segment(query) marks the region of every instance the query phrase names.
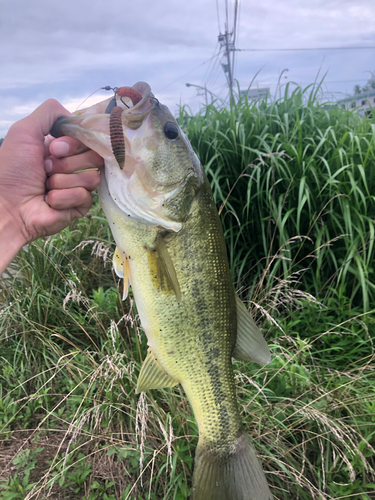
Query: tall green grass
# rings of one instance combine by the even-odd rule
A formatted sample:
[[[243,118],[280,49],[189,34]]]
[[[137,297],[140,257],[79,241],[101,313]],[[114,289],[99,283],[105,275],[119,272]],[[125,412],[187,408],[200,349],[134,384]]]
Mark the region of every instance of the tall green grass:
[[[325,139],[334,137],[322,125],[344,127],[343,120],[353,137],[363,128],[359,142],[363,157],[372,162],[371,123],[334,109],[325,109],[302,91],[271,105],[239,101],[231,110],[207,108],[205,116],[184,116],[189,135],[207,169],[221,211],[234,279],[262,325],[273,354],[272,362],[266,367],[234,362],[239,403],[245,427],[252,438],[276,500],[371,499],[375,493],[375,388],[374,317],[371,286],[367,286],[367,307],[354,258],[369,258],[371,236],[356,247],[344,280],[347,246],[354,245],[354,238],[341,237],[346,214],[339,211],[342,190],[350,184],[349,172],[322,155],[331,151],[326,143],[312,161],[304,154],[306,167],[299,170],[293,154],[296,135],[301,134],[302,152],[306,141],[315,144],[317,137],[302,135],[324,117],[319,126]],[[135,395],[137,376],[148,349],[132,297],[122,303],[122,284],[110,268],[114,246],[107,222],[96,202],[89,215],[58,235],[34,243],[20,253],[0,286],[0,499],[67,498],[121,500],[181,500],[189,497],[198,430],[188,403],[180,387]],[[317,174],[321,189],[310,183],[310,173],[325,163],[320,156],[328,162],[333,182],[329,185]],[[282,145],[278,141],[282,133],[275,125],[289,123]],[[365,195],[367,217],[371,217],[372,197]],[[367,165],[364,176],[371,194],[371,185]],[[365,278],[370,280],[372,271],[368,265]],[[297,182],[303,171],[307,180]],[[358,155],[357,140],[351,144]],[[302,201],[309,189],[311,198]]]
[[[282,99],[269,104],[266,100],[249,102],[245,95],[230,108],[211,105],[195,117],[186,108],[182,110],[180,118],[199,157],[207,170],[218,204],[223,203],[223,220],[229,249],[231,268],[239,286],[249,287],[254,294],[253,283],[258,281],[265,268],[269,277],[287,279],[297,271],[306,290],[321,298],[326,292],[341,299],[345,297],[349,299],[349,307],[359,306],[368,311],[375,300],[374,247],[375,185],[375,122],[349,111],[321,104],[318,99],[319,87],[311,86],[291,92],[288,84]],[[306,274],[306,267],[312,271]]]

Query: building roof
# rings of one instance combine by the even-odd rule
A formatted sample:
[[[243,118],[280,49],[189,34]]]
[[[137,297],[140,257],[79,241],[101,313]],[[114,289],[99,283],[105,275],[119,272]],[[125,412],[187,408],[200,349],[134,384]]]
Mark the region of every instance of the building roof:
[[[365,99],[370,97],[375,96],[375,89],[370,89],[368,91],[345,98],[338,101],[336,102],[341,103],[350,102],[361,99]]]

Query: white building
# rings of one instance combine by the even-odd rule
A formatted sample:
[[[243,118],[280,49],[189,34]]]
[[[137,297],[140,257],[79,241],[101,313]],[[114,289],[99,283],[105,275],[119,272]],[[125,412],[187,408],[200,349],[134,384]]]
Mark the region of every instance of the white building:
[[[367,91],[338,101],[337,100],[337,105],[344,109],[350,109],[354,110],[360,114],[365,116],[371,113],[371,111],[375,109],[375,89],[371,89]]]
[[[270,88],[266,87],[268,88],[258,88],[243,90],[240,91],[240,95],[242,96],[246,94],[247,94],[248,98],[249,101],[258,100],[262,100],[269,96],[270,94]]]

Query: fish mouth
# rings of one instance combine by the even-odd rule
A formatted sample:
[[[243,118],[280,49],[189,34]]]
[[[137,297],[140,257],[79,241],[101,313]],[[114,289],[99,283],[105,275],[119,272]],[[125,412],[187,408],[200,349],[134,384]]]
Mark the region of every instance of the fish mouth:
[[[122,123],[130,129],[135,130],[141,126],[144,120],[159,103],[152,93],[149,85],[144,82],[138,82],[131,87],[126,87],[114,88],[115,95],[94,105],[75,112],[69,117],[59,117],[54,123],[49,133],[54,137],[61,137],[67,135],[82,140],[82,128],[86,131],[85,136],[91,136],[89,129],[104,134],[109,134],[109,122],[111,109],[115,106],[121,109],[121,117]],[[94,141],[89,137],[83,142],[103,156],[102,152],[98,151],[98,137]],[[92,141],[97,147],[92,147]],[[79,127],[80,133],[76,127]]]
[[[57,118],[49,133],[55,137],[68,136],[75,138],[100,155],[105,161],[105,169],[99,190],[101,198],[107,206],[115,206],[131,220],[154,226],[160,226],[168,230],[177,231],[181,230],[181,223],[172,219],[164,207],[166,199],[180,190],[181,186],[167,186],[157,181],[148,172],[139,150],[143,148],[144,141],[155,142],[152,115],[153,110],[160,107],[159,102],[152,93],[149,85],[144,82],[139,82],[131,87],[121,87],[115,90],[115,95],[90,107],[77,111],[72,116]],[[137,144],[135,153],[133,143]]]

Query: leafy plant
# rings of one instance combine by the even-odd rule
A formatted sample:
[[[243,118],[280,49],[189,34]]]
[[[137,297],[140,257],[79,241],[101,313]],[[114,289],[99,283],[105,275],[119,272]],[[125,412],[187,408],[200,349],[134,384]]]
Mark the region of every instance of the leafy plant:
[[[13,464],[16,465],[17,472],[12,476],[10,476],[6,482],[2,484],[0,483],[0,494],[0,498],[4,500],[24,499],[27,493],[36,483],[30,482],[30,474],[35,468],[37,461],[37,454],[43,451],[44,448],[39,447],[32,450],[27,448],[21,451],[13,461]]]
[[[233,362],[242,418],[265,470],[276,500],[371,499],[375,491],[375,409],[374,304],[373,235],[374,203],[373,148],[374,124],[349,112],[319,104],[314,86],[289,93],[289,86],[283,99],[273,103],[251,103],[244,96],[229,109],[214,104],[195,117],[185,109],[180,113],[188,133],[208,173],[223,222],[234,283],[264,330],[274,357],[267,367]],[[123,303],[121,283],[111,270],[112,236],[96,200],[90,214],[60,234],[35,242],[20,252],[9,273],[0,279],[0,437],[8,454],[0,457],[1,498],[67,498],[139,500],[181,500],[189,497],[198,429],[181,387],[135,395],[137,377],[148,348],[131,294]],[[28,445],[37,435],[44,452],[34,450]]]
[[[375,125],[371,119],[318,101],[319,85],[296,89],[292,92],[287,84],[283,98],[275,102],[261,101],[248,101],[246,94],[230,108],[214,104],[206,107],[199,115],[191,116],[186,108],[182,109],[180,119],[209,177],[216,200],[223,213],[222,217],[233,275],[246,294],[257,298],[260,292],[253,283],[265,283],[261,276],[266,273],[268,286],[272,289],[279,279],[289,279],[299,273],[298,282],[317,297],[335,290],[341,297],[349,297],[349,306],[358,305],[368,311],[375,298],[373,261],[374,257],[375,179],[374,174],[375,150],[374,145]]]

